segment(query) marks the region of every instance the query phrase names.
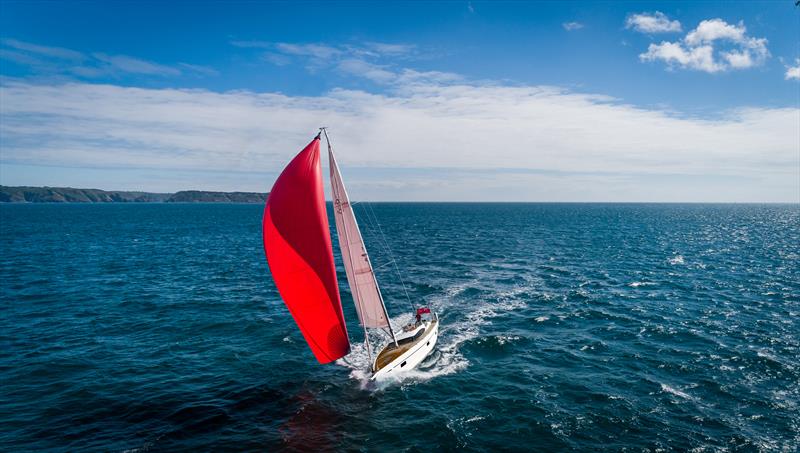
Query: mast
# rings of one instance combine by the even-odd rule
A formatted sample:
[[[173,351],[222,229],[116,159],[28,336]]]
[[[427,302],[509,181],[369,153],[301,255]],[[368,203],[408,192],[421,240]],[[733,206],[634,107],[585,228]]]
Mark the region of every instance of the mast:
[[[368,327],[386,327],[397,347],[397,341],[389,320],[389,317],[382,294],[356,219],[333,152],[326,128],[320,129],[325,135],[329,153],[331,184],[334,207],[334,212],[342,255],[349,284],[351,288],[359,317],[365,332],[365,339],[371,362],[371,353],[369,347]],[[354,260],[353,251],[357,252],[363,260]]]
[[[351,285],[351,291],[358,308],[359,318],[363,316],[359,314],[365,312],[361,302],[360,289],[358,285]],[[367,327],[365,322],[361,322],[364,332],[364,340],[368,355],[369,362],[372,363],[372,356]],[[333,192],[333,181],[331,178],[332,194],[334,198],[334,216],[341,215],[341,204],[336,196]],[[320,130],[325,133],[326,142],[328,147],[329,157],[333,155],[332,147],[325,127]],[[342,248],[342,259],[350,261],[350,267],[353,268],[352,258],[351,254]],[[342,222],[345,236],[348,233],[346,223]],[[332,158],[329,161],[329,165],[334,166],[336,161]]]

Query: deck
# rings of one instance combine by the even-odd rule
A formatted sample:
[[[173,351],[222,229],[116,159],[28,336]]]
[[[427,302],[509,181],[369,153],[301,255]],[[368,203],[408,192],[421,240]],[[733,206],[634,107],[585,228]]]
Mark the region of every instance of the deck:
[[[438,320],[431,321],[426,329],[419,332],[413,337],[403,339],[398,341],[398,346],[395,346],[393,342],[388,344],[379,354],[376,359],[373,372],[377,372],[409,350],[415,345],[419,343],[435,326]]]

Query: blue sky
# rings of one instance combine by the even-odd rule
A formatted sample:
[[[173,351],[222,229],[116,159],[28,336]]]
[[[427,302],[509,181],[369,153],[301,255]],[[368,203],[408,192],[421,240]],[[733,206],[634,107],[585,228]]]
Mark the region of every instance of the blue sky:
[[[185,189],[268,190],[284,163],[310,139],[318,125],[329,125],[353,198],[385,200],[627,201],[800,201],[800,18],[800,10],[789,0],[768,2],[508,2],[373,3],[131,2],[4,2],[0,14],[0,183],[8,185],[45,185],[169,191]]]

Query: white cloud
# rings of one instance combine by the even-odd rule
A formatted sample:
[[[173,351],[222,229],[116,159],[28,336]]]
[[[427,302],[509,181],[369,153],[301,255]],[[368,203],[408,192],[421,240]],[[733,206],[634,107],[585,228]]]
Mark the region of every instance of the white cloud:
[[[292,63],[292,59],[285,55],[278,53],[270,52],[266,52],[262,54],[261,58],[265,61],[277,66],[286,66]]]
[[[401,90],[405,87],[416,86],[430,84],[445,84],[454,83],[462,80],[462,78],[456,74],[437,71],[418,71],[410,69],[395,70],[388,65],[381,65],[368,62],[360,59],[353,58],[349,59],[341,60],[336,67],[337,70],[348,75],[364,78],[381,85],[391,85],[397,91]]]
[[[23,51],[47,57],[68,60],[75,60],[79,61],[84,59],[87,57],[80,52],[64,48],[43,46],[25,42],[14,39],[3,39],[2,43],[7,46]]]
[[[750,108],[724,112],[715,120],[678,117],[673,113],[629,106],[602,95],[584,94],[547,86],[510,86],[435,81],[435,76],[403,71],[396,76],[403,86],[384,95],[341,89],[319,96],[299,96],[241,91],[219,93],[203,90],[148,89],[77,83],[47,86],[6,79],[0,90],[0,136],[2,164],[180,171],[208,171],[249,174],[255,169],[273,177],[289,158],[312,137],[319,125],[329,125],[344,167],[373,169],[349,179],[360,197],[436,199],[633,199],[671,200],[695,192],[700,199],[797,201],[798,136],[797,108]],[[410,172],[390,179],[399,187],[382,187],[377,176],[387,169]],[[273,184],[271,179],[250,178],[252,186],[232,186],[228,189],[263,190]]]
[[[578,30],[585,27],[582,23],[581,23],[573,21],[574,22],[570,22],[562,23],[562,26],[565,30],[570,31]]]
[[[261,58],[277,66],[286,66],[294,62],[302,62],[310,73],[317,73],[324,67],[349,76],[358,77],[380,85],[389,85],[398,86],[432,82],[442,83],[460,80],[456,75],[437,71],[421,72],[397,67],[396,60],[414,56],[417,50],[415,45],[396,43],[368,42],[358,45],[345,44],[336,46],[314,43],[308,44],[286,43],[274,43],[262,41],[232,41],[231,44],[238,47],[247,48],[266,49]]]
[[[786,66],[786,72],[784,76],[786,80],[800,80],[800,59],[795,59],[795,66]]]
[[[741,22],[735,26],[720,19],[703,20],[696,28],[688,33],[682,41],[671,42],[665,41],[658,44],[650,44],[647,51],[639,56],[642,61],[663,61],[671,68],[677,67],[702,71],[712,73],[729,70],[745,69],[762,65],[769,56],[769,52],[766,46],[767,42],[766,38],[755,38],[747,35],[745,25]]]
[[[318,44],[303,44],[281,43],[277,43],[275,46],[278,50],[286,54],[293,55],[314,57],[319,58],[326,59],[340,55],[343,53],[340,49],[330,46]]]
[[[34,44],[12,39],[3,39],[1,44],[14,50],[0,49],[0,58],[12,61],[18,64],[31,67],[35,71],[46,74],[57,74],[91,78],[107,76],[117,76],[124,73],[161,76],[177,76],[186,72],[206,76],[217,75],[217,71],[212,68],[184,63],[178,63],[174,66],[165,65],[125,55],[110,55],[99,52],[88,55],[74,50],[58,47],[51,47]]]
[[[687,48],[679,43],[663,42],[660,44],[650,44],[648,51],[639,56],[644,61],[649,61],[662,60],[671,66],[677,66],[695,69],[711,73],[723,70],[724,66],[714,61],[713,52],[713,48],[707,45],[691,48]]]
[[[410,53],[415,50],[416,46],[409,44],[383,43],[377,42],[370,42],[363,45],[368,49],[382,55],[402,55]]]
[[[347,59],[339,62],[338,67],[339,70],[345,73],[368,79],[378,83],[386,83],[395,80],[396,74],[393,72],[386,70],[385,67],[367,62],[359,59]]]
[[[435,71],[418,71],[410,69],[404,69],[398,73],[395,80],[400,88],[398,91],[402,90],[402,87],[406,87],[432,85],[445,85],[463,82],[463,78],[457,74],[447,72]]]
[[[626,20],[626,28],[632,29],[644,33],[655,33],[678,32],[682,31],[681,23],[677,20],[671,20],[663,13],[657,11],[653,14],[647,13],[630,14]]]
[[[219,72],[211,67],[199,65],[195,65],[181,62],[182,63],[178,63],[178,66],[187,71],[197,73],[195,74],[206,76],[215,76],[219,75]]]
[[[175,76],[180,74],[180,70],[167,66],[123,55],[108,55],[101,53],[95,53],[91,55],[98,60],[108,65],[111,71],[118,71],[137,74],[160,75],[164,75]]]
[[[45,64],[45,62],[35,56],[28,54],[7,49],[0,49],[0,59],[8,60],[22,65],[29,66],[39,66]]]
[[[746,31],[744,24],[740,22],[738,26],[729,24],[722,20],[718,19],[705,20],[701,21],[697,28],[688,33],[684,39],[687,45],[693,46],[705,43],[710,43],[716,40],[725,39],[736,42],[740,42],[744,40]]]
[[[346,44],[336,46],[318,43],[293,43],[252,40],[234,40],[229,43],[235,47],[246,48],[265,49],[287,56],[318,58],[323,60],[338,59],[344,59],[368,56],[368,57],[397,56],[410,54],[416,49],[415,45],[399,43],[368,42],[357,46]]]

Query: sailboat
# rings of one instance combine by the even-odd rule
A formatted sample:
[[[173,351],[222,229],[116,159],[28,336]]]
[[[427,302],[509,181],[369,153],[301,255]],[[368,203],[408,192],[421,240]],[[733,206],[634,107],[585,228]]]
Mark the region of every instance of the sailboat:
[[[404,326],[396,332],[392,327],[385,303],[334,153],[326,128],[321,128],[319,133],[286,167],[276,181],[266,201],[262,225],[264,249],[270,271],[279,292],[318,363],[329,363],[348,355],[351,349],[342,307],[336,272],[324,195],[320,154],[321,135],[325,136],[328,149],[331,190],[336,229],[346,275],[363,333],[373,381],[391,377],[416,367],[433,351],[438,337],[439,317],[427,307],[415,308],[415,321]],[[373,354],[369,332],[385,331],[391,339],[377,354]]]

